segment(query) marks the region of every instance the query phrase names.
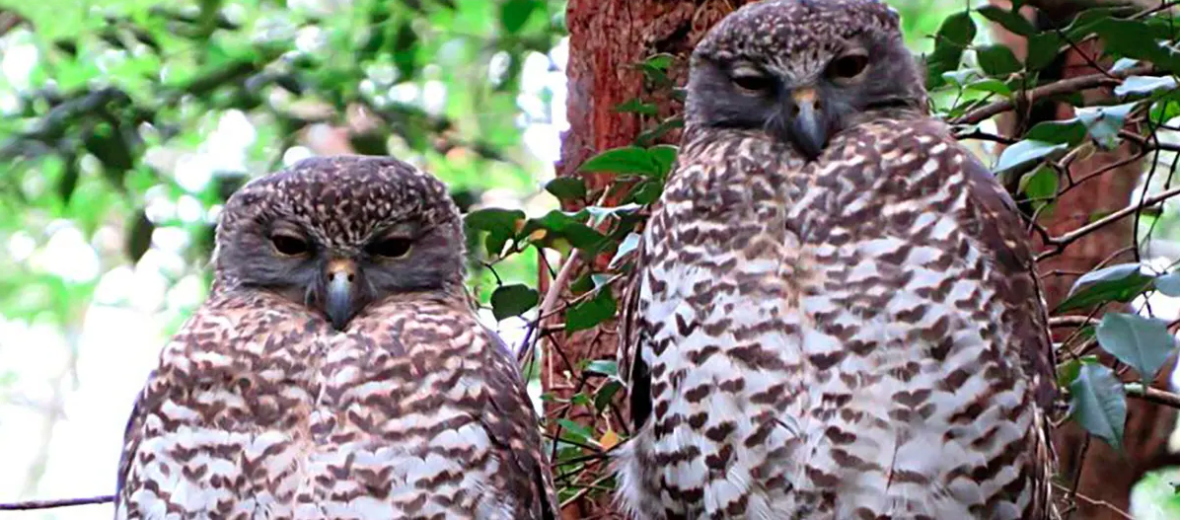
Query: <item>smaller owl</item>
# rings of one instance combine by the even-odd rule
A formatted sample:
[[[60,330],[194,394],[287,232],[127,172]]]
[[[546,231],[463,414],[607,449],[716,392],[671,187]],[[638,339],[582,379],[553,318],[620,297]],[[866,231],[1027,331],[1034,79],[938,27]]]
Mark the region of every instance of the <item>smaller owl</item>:
[[[218,227],[214,286],[208,299],[165,348],[129,419],[117,482],[116,519],[361,520],[469,518],[505,520],[554,518],[555,504],[534,413],[512,356],[506,346],[477,320],[464,291],[464,242],[459,214],[441,181],[392,158],[337,157],[310,159],[247,185],[229,199]]]

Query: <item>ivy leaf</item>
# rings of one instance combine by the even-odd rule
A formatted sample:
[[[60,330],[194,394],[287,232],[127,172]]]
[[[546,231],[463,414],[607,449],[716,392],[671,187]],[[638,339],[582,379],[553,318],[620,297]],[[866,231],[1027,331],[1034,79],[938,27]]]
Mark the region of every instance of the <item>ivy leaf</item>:
[[[946,83],[942,73],[958,69],[960,64],[964,49],[969,45],[976,35],[976,27],[969,11],[962,11],[947,17],[936,33],[934,50],[927,60],[927,88],[931,89],[939,87]]]
[[[545,189],[560,200],[564,201],[585,199],[587,193],[587,189],[584,180],[578,177],[570,177],[568,176],[555,178],[546,184]]]
[[[514,284],[499,286],[493,293],[490,300],[494,317],[499,321],[512,317],[519,316],[536,306],[539,301],[539,295],[537,291],[523,284]]]
[[[1037,34],[1037,30],[1035,26],[1017,11],[1015,9],[1011,11],[992,5],[978,7],[977,11],[986,18],[991,21],[999,24],[1010,32],[1021,36],[1028,37]]]
[[[1108,367],[1095,363],[1084,363],[1080,366],[1077,376],[1069,385],[1072,415],[1087,431],[1105,441],[1117,450],[1121,451],[1126,417],[1126,396],[1122,384]]]
[[[1180,297],[1180,272],[1169,273],[1158,278],[1153,282],[1156,290],[1165,295],[1171,297]]]
[[[1113,266],[1087,273],[1076,281],[1065,301],[1059,304],[1053,313],[1059,313],[1114,301],[1126,303],[1146,291],[1151,285],[1153,277],[1143,274],[1138,263],[1127,263]]]
[[[1175,348],[1175,340],[1169,332],[1165,321],[1124,313],[1106,313],[1096,331],[1100,346],[1123,362],[1135,368],[1145,382],[1152,380]]]
[[[976,55],[980,68],[987,74],[993,76],[1006,76],[1022,69],[1022,65],[1012,52],[1011,49],[1004,45],[990,45],[976,48]]]
[[[568,310],[566,317],[566,328],[568,332],[590,329],[608,320],[614,316],[617,309],[617,305],[609,286],[600,287],[598,294],[588,300],[581,302]]]

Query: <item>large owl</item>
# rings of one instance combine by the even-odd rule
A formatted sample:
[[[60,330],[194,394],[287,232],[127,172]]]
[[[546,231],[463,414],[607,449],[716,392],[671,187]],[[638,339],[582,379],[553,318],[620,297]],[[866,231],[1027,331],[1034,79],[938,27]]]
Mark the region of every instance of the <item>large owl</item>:
[[[619,456],[619,498],[626,510],[639,518],[932,519],[1041,519],[1050,516],[1049,487],[1053,460],[1045,415],[1054,398],[1053,357],[1031,255],[1012,202],[984,167],[951,137],[947,126],[927,116],[922,77],[903,43],[895,11],[873,0],[771,0],[743,7],[717,25],[694,50],[688,88],[686,128],[679,159],[644,234],[623,320],[621,370],[628,377],[637,434]]]
[[[508,520],[554,518],[552,486],[541,452],[537,422],[512,356],[498,338],[478,322],[465,297],[463,240],[459,213],[441,182],[402,162],[387,158],[339,157],[307,160],[247,185],[228,200],[218,228],[214,286],[209,298],[165,348],[130,417],[118,479],[116,519],[363,520],[469,518]]]

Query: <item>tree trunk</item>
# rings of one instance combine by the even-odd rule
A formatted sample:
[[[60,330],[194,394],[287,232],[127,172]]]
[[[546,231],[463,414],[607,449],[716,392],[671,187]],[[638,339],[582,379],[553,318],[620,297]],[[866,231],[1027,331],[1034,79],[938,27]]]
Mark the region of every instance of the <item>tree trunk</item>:
[[[607,149],[629,145],[656,121],[681,113],[681,104],[667,93],[653,93],[646,90],[644,73],[633,66],[656,54],[670,54],[674,59],[668,78],[676,85],[684,85],[690,51],[711,26],[748,0],[569,0],[567,11],[570,45],[568,68],[568,118],[571,129],[563,136],[562,157],[557,169],[559,176],[570,176],[588,158]],[[571,334],[560,333],[548,337],[546,354],[558,348],[563,355],[546,355],[542,377],[544,391],[566,399],[584,387],[584,381],[566,365],[566,360],[614,359],[616,350],[615,322],[611,321],[594,329]],[[579,499],[563,512],[566,518],[600,518],[607,509],[608,498],[600,495],[595,499]],[[656,117],[644,117],[616,111],[618,105],[641,96],[658,106]],[[592,193],[603,190],[612,181],[608,175],[586,175],[586,183]],[[562,417],[587,424],[589,408]],[[551,282],[548,270],[542,265],[541,276],[542,294],[547,293]],[[608,206],[617,203],[617,195],[604,195],[599,204]],[[676,143],[680,132],[670,132],[659,142]],[[550,402],[546,411],[550,419],[556,419],[557,408]],[[604,271],[606,258],[593,263],[596,272]],[[585,272],[586,266],[578,265],[576,275]],[[567,205],[566,210],[579,209]]]

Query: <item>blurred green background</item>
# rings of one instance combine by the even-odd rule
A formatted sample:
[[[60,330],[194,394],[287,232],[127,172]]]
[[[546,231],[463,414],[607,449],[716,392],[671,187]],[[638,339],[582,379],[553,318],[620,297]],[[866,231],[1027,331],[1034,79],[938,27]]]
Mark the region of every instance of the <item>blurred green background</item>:
[[[533,217],[558,206],[541,186],[552,177],[566,121],[564,2],[553,0],[207,0],[168,2],[137,0],[0,0],[0,501],[111,494],[125,421],[135,396],[166,339],[206,295],[213,226],[225,198],[244,181],[311,155],[349,151],[392,155],[424,167],[447,182],[464,211],[489,206],[521,209]],[[472,286],[486,302],[497,280],[534,284],[539,263],[534,251],[494,264],[471,247]],[[940,22],[963,3],[894,0],[914,52],[930,52]],[[0,513],[2,519],[108,518],[109,504],[27,513]],[[521,336],[521,319],[496,322],[487,311],[484,317],[512,343]]]

